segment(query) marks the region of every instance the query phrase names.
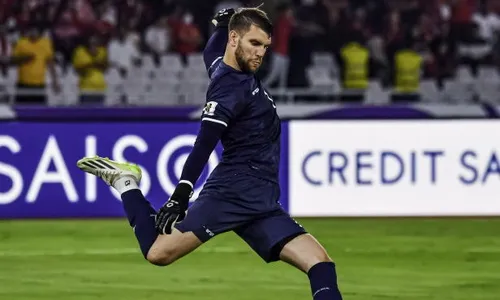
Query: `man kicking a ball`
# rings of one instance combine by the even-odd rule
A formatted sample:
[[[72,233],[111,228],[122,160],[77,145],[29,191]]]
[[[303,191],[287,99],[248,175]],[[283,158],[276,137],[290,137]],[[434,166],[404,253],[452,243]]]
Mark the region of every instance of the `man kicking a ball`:
[[[195,249],[216,235],[233,230],[266,262],[283,261],[289,263],[308,275],[314,300],[337,300],[342,299],[337,283],[336,267],[323,247],[282,209],[278,201],[280,195],[279,172],[281,122],[276,111],[276,105],[255,74],[258,69],[271,42],[272,25],[265,13],[257,8],[245,8],[237,10],[229,9],[220,11],[213,19],[216,29],[204,51],[205,64],[211,81],[208,88],[206,105],[202,114],[200,129],[192,151],[186,161],[179,183],[168,201],[156,212],[139,189],[141,170],[137,165],[117,162],[101,157],[83,158],[77,164],[80,169],[101,178],[120,193],[127,217],[134,231],[144,257],[154,265],[167,266]],[[210,175],[198,198],[188,210],[188,205],[193,189],[209,157],[220,139],[224,149],[221,162]]]

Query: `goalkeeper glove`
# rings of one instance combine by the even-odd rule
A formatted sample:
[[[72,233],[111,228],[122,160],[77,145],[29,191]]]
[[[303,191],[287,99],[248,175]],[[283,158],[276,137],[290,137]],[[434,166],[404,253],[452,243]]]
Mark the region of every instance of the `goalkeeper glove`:
[[[159,234],[171,234],[175,224],[182,221],[186,217],[189,200],[193,194],[192,187],[187,183],[179,183],[173,193],[169,199],[161,208],[157,214],[156,219],[156,229]]]
[[[223,9],[216,13],[212,20],[212,24],[217,27],[228,27],[230,20],[232,16],[235,12],[235,9],[231,8],[226,8],[228,9]]]

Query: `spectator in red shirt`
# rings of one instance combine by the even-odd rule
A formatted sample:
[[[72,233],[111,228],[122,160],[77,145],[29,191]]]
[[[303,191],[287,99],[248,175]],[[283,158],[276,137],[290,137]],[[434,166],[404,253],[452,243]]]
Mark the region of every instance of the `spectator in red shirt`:
[[[474,12],[477,5],[476,0],[453,0],[455,1],[451,1],[452,7],[451,5],[452,11],[451,22],[454,23],[459,23],[461,24],[466,23],[470,23],[471,21],[472,15]]]
[[[173,33],[174,45],[174,50],[180,54],[185,58],[190,53],[198,52],[201,45],[203,41],[200,30],[194,22],[194,16],[189,12],[187,11],[183,14],[181,19],[173,19],[170,23]]]
[[[472,22],[472,16],[475,11],[477,4],[477,0],[452,0],[450,4],[451,4],[451,16],[450,20],[451,26],[451,30],[450,34],[453,39],[461,42],[472,39],[471,38],[474,34],[474,26]]]
[[[0,0],[0,24],[5,24],[8,18],[12,12],[11,10],[15,0]]]
[[[69,66],[75,48],[79,43],[81,38],[87,30],[91,29],[96,20],[94,11],[88,0],[74,0],[68,2],[65,10],[63,10],[53,28],[54,40],[54,44],[56,51],[62,54],[64,59],[63,64],[65,68]]]
[[[273,41],[273,50],[270,71],[264,81],[264,85],[271,86],[278,79],[278,88],[284,88],[287,86],[288,72],[290,60],[289,59],[289,43],[294,24],[294,20],[292,7],[286,4],[282,4],[278,9],[278,16],[277,21],[274,27],[274,32],[272,37]]]

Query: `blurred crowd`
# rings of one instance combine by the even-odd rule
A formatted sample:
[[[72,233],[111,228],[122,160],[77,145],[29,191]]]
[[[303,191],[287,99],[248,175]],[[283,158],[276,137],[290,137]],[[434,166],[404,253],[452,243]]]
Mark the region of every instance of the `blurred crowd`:
[[[417,94],[415,84],[426,78],[434,79],[440,89],[448,77],[453,79],[459,66],[467,66],[474,77],[483,64],[496,68],[500,63],[500,35],[500,1],[494,0],[246,0],[0,0],[0,83],[14,80],[17,89],[27,91],[16,96],[17,103],[43,103],[46,97],[35,92],[48,88],[57,94],[62,90],[62,75],[73,70],[77,75],[81,102],[101,103],[108,85],[106,74],[112,70],[124,78],[136,75],[130,71],[144,63],[142,59],[145,55],[152,57],[155,66],[161,66],[163,56],[176,54],[186,66],[190,55],[201,52],[213,29],[209,21],[216,11],[226,7],[261,6],[274,22],[273,46],[259,74],[273,88],[308,88],[321,78],[324,70],[328,78],[336,78],[344,90],[365,90],[370,80],[376,79],[385,87],[391,87],[402,92],[407,99]],[[315,61],[315,53],[321,53],[332,59]]]

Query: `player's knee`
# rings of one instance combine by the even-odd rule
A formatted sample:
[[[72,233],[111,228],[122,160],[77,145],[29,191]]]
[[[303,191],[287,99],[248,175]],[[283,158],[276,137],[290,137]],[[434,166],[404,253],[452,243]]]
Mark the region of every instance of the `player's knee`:
[[[152,248],[148,253],[146,259],[152,264],[158,266],[167,266],[171,264],[176,261],[176,257],[174,251],[170,250],[161,250],[156,248]]]
[[[327,252],[324,252],[316,256],[317,263],[326,262],[333,262],[331,258],[330,257]]]
[[[304,271],[308,272],[308,270],[314,266],[314,265],[325,262],[333,262],[333,261],[330,257],[326,251],[319,251],[310,256],[310,257],[308,260],[304,269]]]

